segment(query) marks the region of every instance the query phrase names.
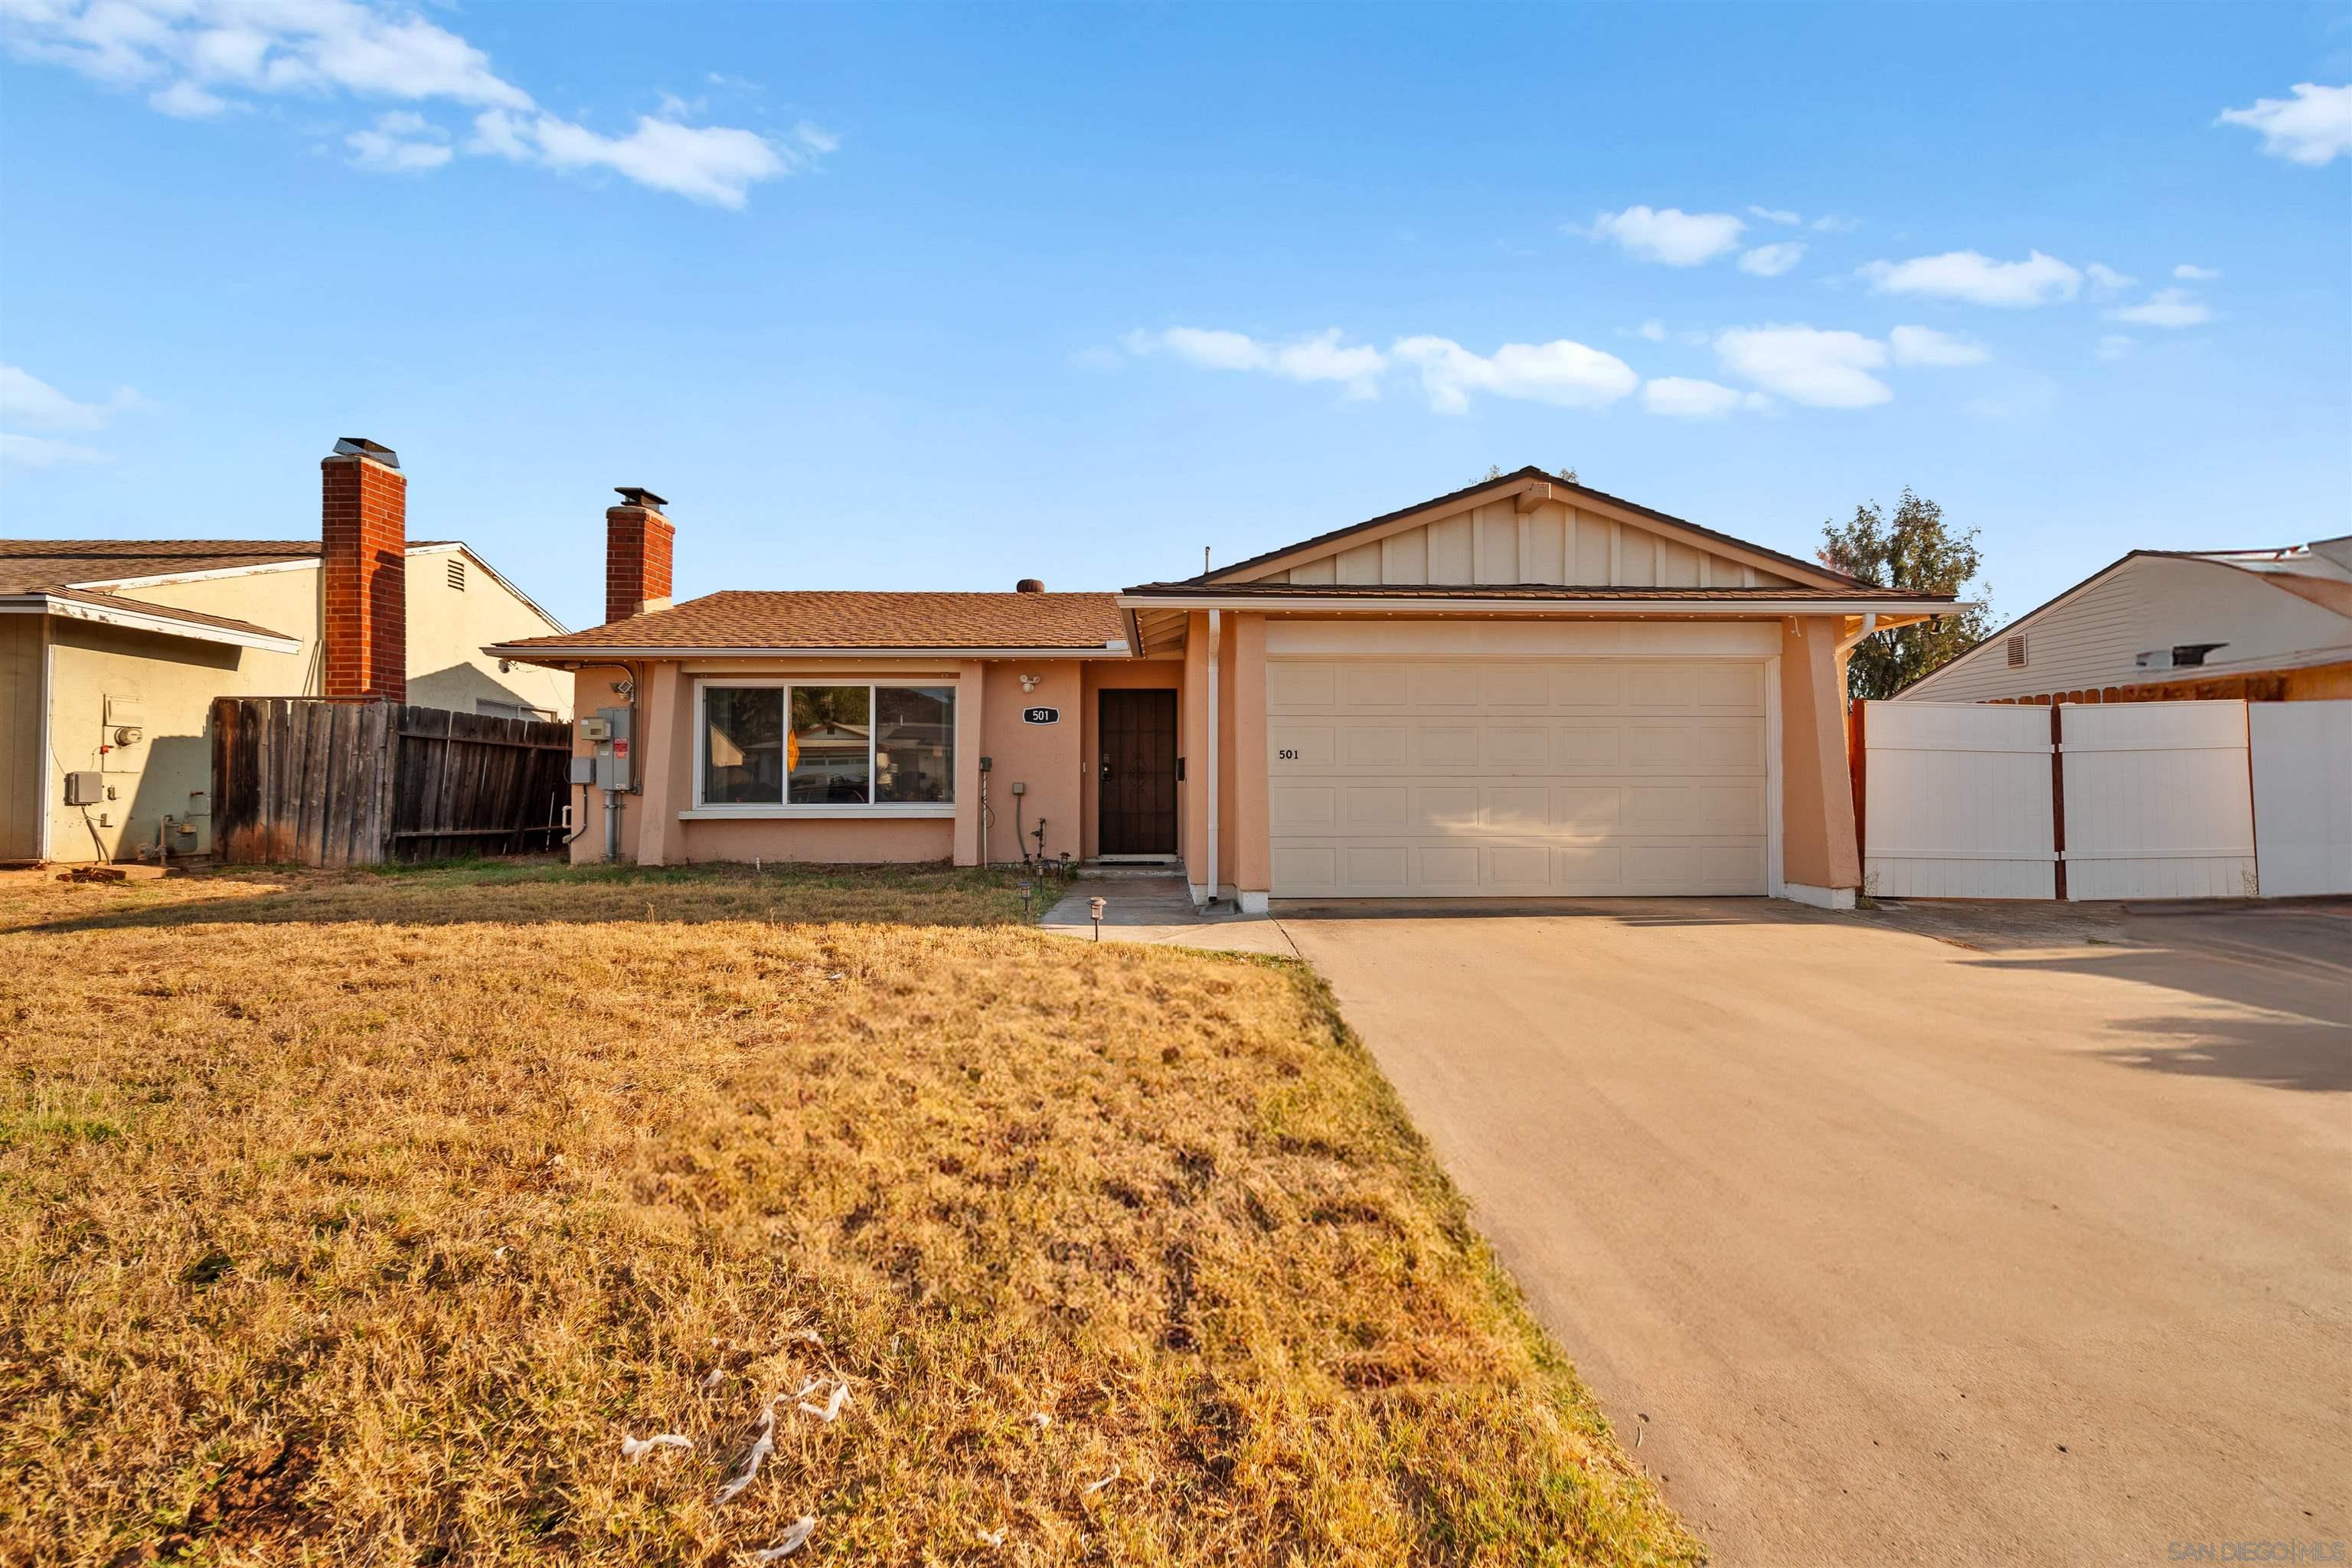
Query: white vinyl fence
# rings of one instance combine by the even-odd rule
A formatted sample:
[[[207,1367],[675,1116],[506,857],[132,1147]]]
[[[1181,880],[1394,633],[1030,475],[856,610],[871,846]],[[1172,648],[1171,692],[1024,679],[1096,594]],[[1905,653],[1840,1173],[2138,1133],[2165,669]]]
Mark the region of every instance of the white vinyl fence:
[[[2250,738],[2260,887],[2265,896],[2295,896],[2352,893],[2352,700],[2249,704]]]
[[[2066,889],[2069,899],[2083,900],[2163,898],[2252,897],[2257,891],[2252,798],[2248,757],[2246,702],[2223,700],[2061,705]]]
[[[2045,707],[1925,702],[1872,702],[1864,714],[1866,769],[1863,805],[1864,889],[1877,897],[2051,899],[2056,896],[2051,717]]]
[[[2352,702],[2249,703],[2232,700],[2043,706],[1874,701],[1857,710],[1862,755],[1857,777],[1864,892],[1885,897],[2113,900],[2352,892]]]

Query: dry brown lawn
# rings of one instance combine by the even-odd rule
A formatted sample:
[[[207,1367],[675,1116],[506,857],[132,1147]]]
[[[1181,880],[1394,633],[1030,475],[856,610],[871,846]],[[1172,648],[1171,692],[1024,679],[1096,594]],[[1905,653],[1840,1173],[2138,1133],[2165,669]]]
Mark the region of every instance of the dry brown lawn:
[[[1052,938],[1026,928],[1003,880],[973,873],[593,873],[515,866],[395,874],[215,873],[127,886],[0,883],[0,1562],[740,1563],[814,1515],[803,1562],[925,1563],[1687,1563],[1700,1555],[1537,1329],[1318,983],[1299,965]],[[834,1422],[779,1404],[772,1455],[738,1498],[714,1500],[747,1460],[763,1405],[819,1377],[849,1389]],[[658,1432],[692,1441],[626,1460],[622,1440]]]

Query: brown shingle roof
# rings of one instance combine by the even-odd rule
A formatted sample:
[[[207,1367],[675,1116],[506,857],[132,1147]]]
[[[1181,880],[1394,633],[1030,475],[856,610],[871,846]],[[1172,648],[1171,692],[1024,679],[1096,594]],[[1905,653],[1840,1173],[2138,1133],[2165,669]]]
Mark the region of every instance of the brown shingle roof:
[[[0,540],[0,592],[35,592],[78,584],[110,584],[131,579],[232,569],[319,557],[320,542],[313,540]]]
[[[244,634],[291,640],[289,634],[239,619],[96,591],[78,589],[37,589],[50,599],[68,601],[103,610],[160,617],[175,622],[218,628]]]
[[[1088,593],[811,592],[723,591],[662,610],[563,636],[520,639],[498,645],[502,649],[549,652],[615,648],[709,649],[1040,648],[1097,650],[1124,638],[1123,620],[1111,595]]]

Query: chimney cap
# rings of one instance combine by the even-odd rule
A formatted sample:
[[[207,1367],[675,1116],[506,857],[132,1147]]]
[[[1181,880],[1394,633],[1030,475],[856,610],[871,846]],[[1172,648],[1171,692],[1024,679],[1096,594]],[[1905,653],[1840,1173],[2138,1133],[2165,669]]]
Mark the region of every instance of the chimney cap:
[[[623,497],[625,503],[630,506],[657,510],[668,504],[665,498],[644,487],[631,486],[614,487],[616,493]]]
[[[1031,578],[1024,578],[1017,581],[1015,592],[1022,594],[1044,594],[1045,585],[1041,579]]]
[[[389,468],[397,468],[401,466],[396,452],[391,447],[365,437],[347,437],[337,439],[331,455],[339,457],[363,457]]]

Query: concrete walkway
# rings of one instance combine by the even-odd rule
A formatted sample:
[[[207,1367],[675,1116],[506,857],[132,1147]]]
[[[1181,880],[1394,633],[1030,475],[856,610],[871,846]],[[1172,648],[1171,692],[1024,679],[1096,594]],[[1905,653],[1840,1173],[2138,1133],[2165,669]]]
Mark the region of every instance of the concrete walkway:
[[[2054,916],[1832,914],[1757,900],[1599,902],[1533,914],[1280,910],[1279,922],[1332,986],[1543,1320],[1597,1393],[1626,1444],[1726,1564],[2166,1563],[2179,1543],[2347,1540],[2352,1522],[2352,921],[2341,910],[2130,918],[2109,908],[2084,934]]]
[[[1276,921],[1265,914],[1202,915],[1193,909],[1187,886],[1180,875],[1079,878],[1067,884],[1069,890],[1043,916],[1042,928],[1054,934],[1089,940],[1094,936],[1088,900],[1102,896],[1107,905],[1101,940],[1176,945],[1204,950],[1298,956],[1297,949]]]

